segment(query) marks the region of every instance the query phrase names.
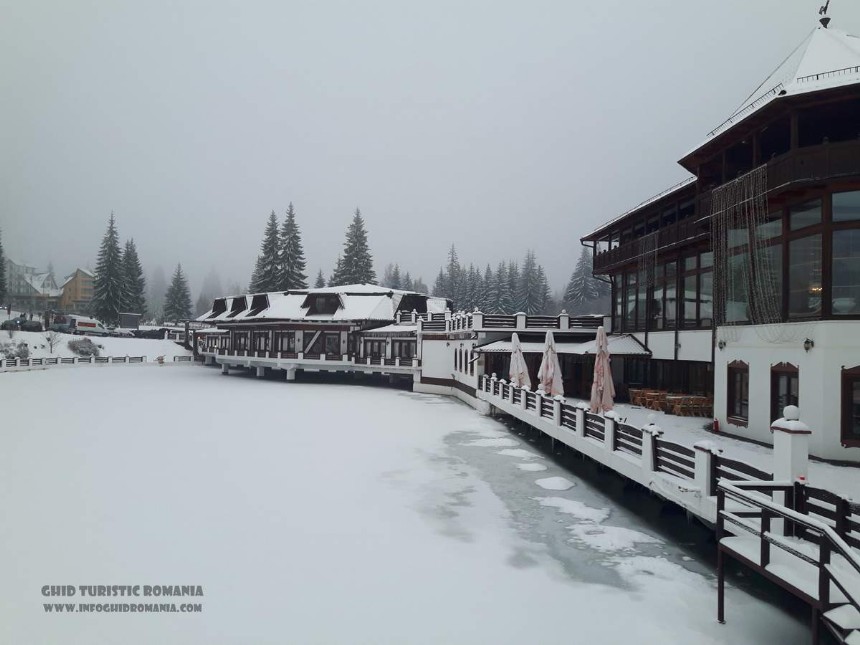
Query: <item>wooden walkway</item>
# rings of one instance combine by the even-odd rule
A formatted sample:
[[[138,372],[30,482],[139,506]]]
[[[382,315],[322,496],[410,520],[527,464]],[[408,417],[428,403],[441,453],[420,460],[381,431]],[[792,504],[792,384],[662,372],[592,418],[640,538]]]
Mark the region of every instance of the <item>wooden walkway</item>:
[[[718,620],[724,623],[725,558],[733,558],[804,601],[811,609],[812,644],[818,645],[825,627],[841,643],[860,645],[860,505],[852,504],[830,492],[797,484],[764,481],[732,482],[721,480],[718,485],[717,504],[718,572]]]

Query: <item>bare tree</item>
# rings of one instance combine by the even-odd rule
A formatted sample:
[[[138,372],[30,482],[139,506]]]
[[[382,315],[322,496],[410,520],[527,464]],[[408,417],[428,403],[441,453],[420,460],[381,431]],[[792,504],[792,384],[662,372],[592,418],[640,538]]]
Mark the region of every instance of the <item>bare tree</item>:
[[[50,353],[53,354],[53,350],[62,342],[62,337],[60,333],[56,331],[50,330],[45,334],[45,338],[49,348]]]

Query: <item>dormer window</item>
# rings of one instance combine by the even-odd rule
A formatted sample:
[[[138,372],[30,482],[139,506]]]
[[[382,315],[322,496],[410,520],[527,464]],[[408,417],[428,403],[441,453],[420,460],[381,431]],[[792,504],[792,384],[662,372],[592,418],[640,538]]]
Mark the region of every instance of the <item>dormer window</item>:
[[[226,317],[233,318],[239,314],[247,309],[247,303],[245,297],[237,297],[233,299],[230,314]]]
[[[251,308],[246,317],[254,317],[269,307],[268,295],[264,294],[258,294],[253,296],[251,304]]]
[[[328,315],[333,314],[343,307],[340,297],[336,294],[309,294],[306,298],[302,306],[308,309],[307,315]]]
[[[220,298],[215,300],[213,306],[211,315],[208,317],[211,319],[216,317],[222,314],[226,311],[226,299]]]

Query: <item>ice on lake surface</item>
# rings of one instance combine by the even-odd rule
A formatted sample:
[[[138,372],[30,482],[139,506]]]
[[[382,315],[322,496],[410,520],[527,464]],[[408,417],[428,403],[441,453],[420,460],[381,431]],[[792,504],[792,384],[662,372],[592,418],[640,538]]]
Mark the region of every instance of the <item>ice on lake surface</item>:
[[[495,440],[520,441],[499,424],[453,399],[357,385],[291,383],[221,375],[217,370],[198,367],[121,366],[0,374],[3,419],[0,446],[0,643],[77,642],[170,643],[571,643],[807,643],[808,629],[779,610],[735,588],[728,589],[727,625],[716,624],[714,576],[588,484],[530,449],[501,447]],[[40,588],[44,585],[140,584],[203,585],[202,614],[45,615]],[[550,492],[539,487],[528,464],[545,465],[545,479],[564,478],[577,486]]]

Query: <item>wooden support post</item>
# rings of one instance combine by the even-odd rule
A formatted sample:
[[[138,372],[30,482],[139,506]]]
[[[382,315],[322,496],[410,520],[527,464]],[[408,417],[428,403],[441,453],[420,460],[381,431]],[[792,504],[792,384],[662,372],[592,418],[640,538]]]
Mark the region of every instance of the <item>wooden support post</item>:
[[[723,513],[725,506],[725,496],[724,491],[717,489],[717,521],[716,528],[717,558],[718,598],[718,623],[725,624],[724,589],[725,584],[724,557],[721,541],[724,530],[724,524]]]

